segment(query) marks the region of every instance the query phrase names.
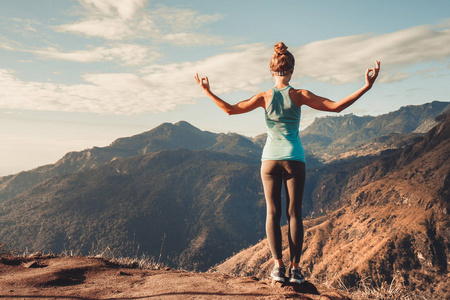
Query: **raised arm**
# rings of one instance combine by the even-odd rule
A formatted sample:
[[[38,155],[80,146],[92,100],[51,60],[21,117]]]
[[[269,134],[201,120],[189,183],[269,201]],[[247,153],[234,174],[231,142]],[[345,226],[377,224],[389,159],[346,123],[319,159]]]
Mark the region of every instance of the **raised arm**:
[[[342,99],[336,102],[323,97],[318,96],[306,90],[299,90],[300,96],[300,104],[304,104],[318,110],[336,112],[340,112],[351,105],[370,89],[373,85],[378,75],[380,68],[380,62],[376,61],[376,68],[367,69],[365,75],[365,85],[353,93]]]
[[[217,106],[229,115],[246,113],[255,109],[258,107],[264,107],[265,103],[263,94],[257,94],[250,98],[251,99],[244,100],[236,104],[232,105],[223,100],[211,92],[208,77],[200,78],[197,73],[195,77],[197,82],[202,88],[204,90],[208,97],[210,97]]]

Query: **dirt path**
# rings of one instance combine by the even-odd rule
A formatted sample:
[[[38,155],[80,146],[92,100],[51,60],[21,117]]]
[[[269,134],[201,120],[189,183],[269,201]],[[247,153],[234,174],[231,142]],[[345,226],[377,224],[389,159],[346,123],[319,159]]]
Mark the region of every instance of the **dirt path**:
[[[63,258],[37,258],[33,259],[17,258],[0,258],[0,299],[7,299],[284,299],[288,298],[307,299],[348,299],[342,293],[317,287],[307,282],[299,287],[274,285],[268,280],[260,280],[250,277],[236,277],[215,273],[204,273],[186,272],[168,269],[164,270],[150,270],[122,268],[100,259],[83,257],[67,257]]]

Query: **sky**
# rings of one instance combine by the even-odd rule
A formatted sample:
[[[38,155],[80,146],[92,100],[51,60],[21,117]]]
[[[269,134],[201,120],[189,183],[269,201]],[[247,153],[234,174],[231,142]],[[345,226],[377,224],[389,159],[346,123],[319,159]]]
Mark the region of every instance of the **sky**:
[[[405,105],[418,105],[436,100],[449,102],[450,62],[450,0],[310,1],[297,0],[273,1],[147,0],[1,0],[0,5],[0,176],[16,173],[55,162],[68,152],[107,146],[117,138],[135,135],[149,130],[165,122],[186,121],[203,130],[219,133],[236,132],[250,137],[265,133],[264,114],[262,108],[243,115],[228,116],[216,107],[195,82],[194,75],[208,76],[212,91],[233,105],[273,86],[269,66],[274,44],[283,41],[296,58],[296,68],[290,85],[307,90],[336,101],[363,86],[365,70],[374,66],[375,60],[381,60],[381,72],[373,88],[353,105],[340,114],[377,115],[396,110]],[[315,118],[330,114],[303,107],[301,129],[307,127]]]

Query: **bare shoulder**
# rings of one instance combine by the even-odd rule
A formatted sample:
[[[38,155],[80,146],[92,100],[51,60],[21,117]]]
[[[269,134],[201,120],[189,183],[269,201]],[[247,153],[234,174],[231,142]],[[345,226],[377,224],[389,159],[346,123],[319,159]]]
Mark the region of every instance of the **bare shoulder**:
[[[261,92],[260,95],[265,98],[270,98],[272,95],[272,90],[270,89],[264,92]]]
[[[270,89],[264,92],[258,93],[259,97],[263,98],[264,102],[264,108],[267,108],[270,103],[270,102],[272,98],[272,90]]]
[[[299,89],[291,88],[289,92],[290,97],[293,102],[299,107],[305,103],[312,93],[310,91],[303,89]]]
[[[290,91],[290,93],[292,93],[297,96],[308,96],[312,94],[313,93],[308,90],[304,89],[298,89],[292,88]]]

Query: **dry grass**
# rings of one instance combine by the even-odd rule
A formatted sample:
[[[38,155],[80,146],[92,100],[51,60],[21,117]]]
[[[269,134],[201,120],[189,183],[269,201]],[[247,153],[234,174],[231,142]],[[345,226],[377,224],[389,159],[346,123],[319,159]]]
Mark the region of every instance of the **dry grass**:
[[[142,254],[141,256],[129,257],[116,256],[108,246],[105,250],[97,253],[91,252],[85,257],[92,258],[97,258],[124,268],[129,268],[148,269],[157,270],[167,268],[164,263],[158,262],[152,257]],[[80,251],[72,250],[64,250],[58,254],[50,253],[32,252],[28,249],[22,250],[13,250],[5,244],[0,243],[0,257],[20,257],[25,259],[40,258],[55,258],[74,257],[81,256]]]
[[[159,269],[167,267],[158,260],[158,262],[152,257],[146,256],[148,255],[142,254],[139,258],[138,256],[132,257],[121,257],[123,256],[116,257],[108,246],[103,252],[96,254],[90,254],[88,257],[100,258],[114,264],[120,265],[118,266],[128,268],[151,269],[157,270]]]
[[[329,288],[335,288],[350,294],[353,300],[364,300],[368,299],[383,300],[391,300],[393,299],[400,300],[426,299],[422,297],[419,298],[408,291],[403,285],[398,283],[394,278],[390,284],[382,281],[381,285],[374,286],[372,278],[364,278],[360,281],[358,285],[354,287],[348,287],[339,279],[329,280],[325,278],[319,283]],[[334,284],[331,282],[338,282]]]
[[[396,284],[394,279],[389,285],[385,281],[379,287],[374,287],[369,284],[364,280],[361,281],[356,291],[355,290],[352,294],[355,300],[364,299],[369,299],[386,300],[390,299],[407,300],[418,299],[405,289],[400,287]]]

